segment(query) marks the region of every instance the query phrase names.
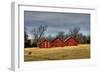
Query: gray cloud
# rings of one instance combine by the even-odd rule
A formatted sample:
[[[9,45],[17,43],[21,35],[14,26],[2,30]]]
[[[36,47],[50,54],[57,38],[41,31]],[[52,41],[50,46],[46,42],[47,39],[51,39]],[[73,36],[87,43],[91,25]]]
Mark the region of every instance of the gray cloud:
[[[90,34],[90,14],[86,14],[74,13],[64,13],[50,12],[41,12],[29,11],[25,11],[24,14],[24,19],[25,27],[27,28],[27,32],[30,34],[29,32],[33,29],[38,27],[40,24],[44,24],[48,25],[48,29],[45,33],[45,35],[56,34],[61,31],[66,32],[64,33],[68,33],[68,29],[69,30],[76,27],[80,27],[80,32],[86,35],[89,34]]]

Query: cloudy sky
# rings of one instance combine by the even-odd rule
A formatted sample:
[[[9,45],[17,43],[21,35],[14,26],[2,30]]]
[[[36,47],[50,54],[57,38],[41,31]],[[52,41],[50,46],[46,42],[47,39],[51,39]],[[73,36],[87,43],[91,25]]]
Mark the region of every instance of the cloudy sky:
[[[47,31],[45,32],[45,36],[50,36],[48,35],[54,36],[59,32],[65,32],[66,35],[68,33],[70,29],[72,29],[76,27],[79,27],[80,29],[80,33],[83,33],[85,35],[89,35],[90,33],[90,14],[86,14],[74,13],[65,13],[51,12],[43,12],[29,11],[24,11],[24,27],[26,28],[25,30],[31,38],[31,34],[30,31],[35,28],[38,28],[41,24],[46,25],[48,25]]]

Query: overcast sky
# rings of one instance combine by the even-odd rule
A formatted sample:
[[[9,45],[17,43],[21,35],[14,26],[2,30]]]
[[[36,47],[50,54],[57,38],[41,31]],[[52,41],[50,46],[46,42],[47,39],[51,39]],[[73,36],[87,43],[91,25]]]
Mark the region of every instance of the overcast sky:
[[[45,32],[45,36],[50,36],[48,35],[54,36],[59,32],[65,32],[66,35],[68,33],[70,29],[72,29],[76,27],[79,27],[80,29],[80,33],[83,33],[85,35],[90,35],[90,14],[86,14],[74,13],[65,13],[51,12],[43,12],[29,11],[24,11],[24,27],[26,28],[25,30],[31,38],[31,34],[30,32],[32,29],[37,28],[42,24],[44,25],[48,25],[47,31]]]

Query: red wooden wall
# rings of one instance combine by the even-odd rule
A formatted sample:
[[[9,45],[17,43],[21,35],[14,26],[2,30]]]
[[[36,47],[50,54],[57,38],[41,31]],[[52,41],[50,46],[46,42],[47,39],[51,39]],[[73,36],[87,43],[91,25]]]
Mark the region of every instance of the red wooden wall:
[[[77,46],[78,45],[78,41],[74,38],[72,37],[70,37],[66,39],[65,40],[64,42],[66,46]]]
[[[49,41],[45,40],[39,44],[39,48],[51,48],[51,43]]]
[[[64,43],[62,39],[58,38],[54,39],[51,43],[53,48],[54,47],[64,47]]]
[[[53,40],[54,41],[49,42],[49,41],[45,39],[44,41],[39,44],[39,48],[45,48],[58,47],[71,46],[77,46],[78,45],[78,41],[73,37],[69,37],[64,40],[64,41],[58,37]]]

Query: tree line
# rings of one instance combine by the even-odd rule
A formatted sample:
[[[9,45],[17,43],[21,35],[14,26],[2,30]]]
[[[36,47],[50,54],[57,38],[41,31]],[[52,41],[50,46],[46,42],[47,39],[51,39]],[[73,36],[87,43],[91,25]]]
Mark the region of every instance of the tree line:
[[[50,35],[48,37],[44,37],[46,36],[44,35],[46,30],[47,30],[48,26],[46,25],[41,25],[37,28],[35,28],[30,31],[33,37],[32,40],[30,40],[28,39],[28,35],[25,30],[24,35],[24,46],[25,48],[30,47],[37,47],[38,43],[39,43],[45,39],[45,38],[49,40],[50,41],[51,41],[55,38],[58,37],[62,39],[63,40],[71,36],[78,40],[79,44],[90,44],[90,35],[84,35],[81,33],[80,32],[80,28],[79,27],[75,27],[75,28],[69,30],[68,34],[64,34],[66,33],[62,31],[61,32],[57,32],[59,33],[54,37]]]

